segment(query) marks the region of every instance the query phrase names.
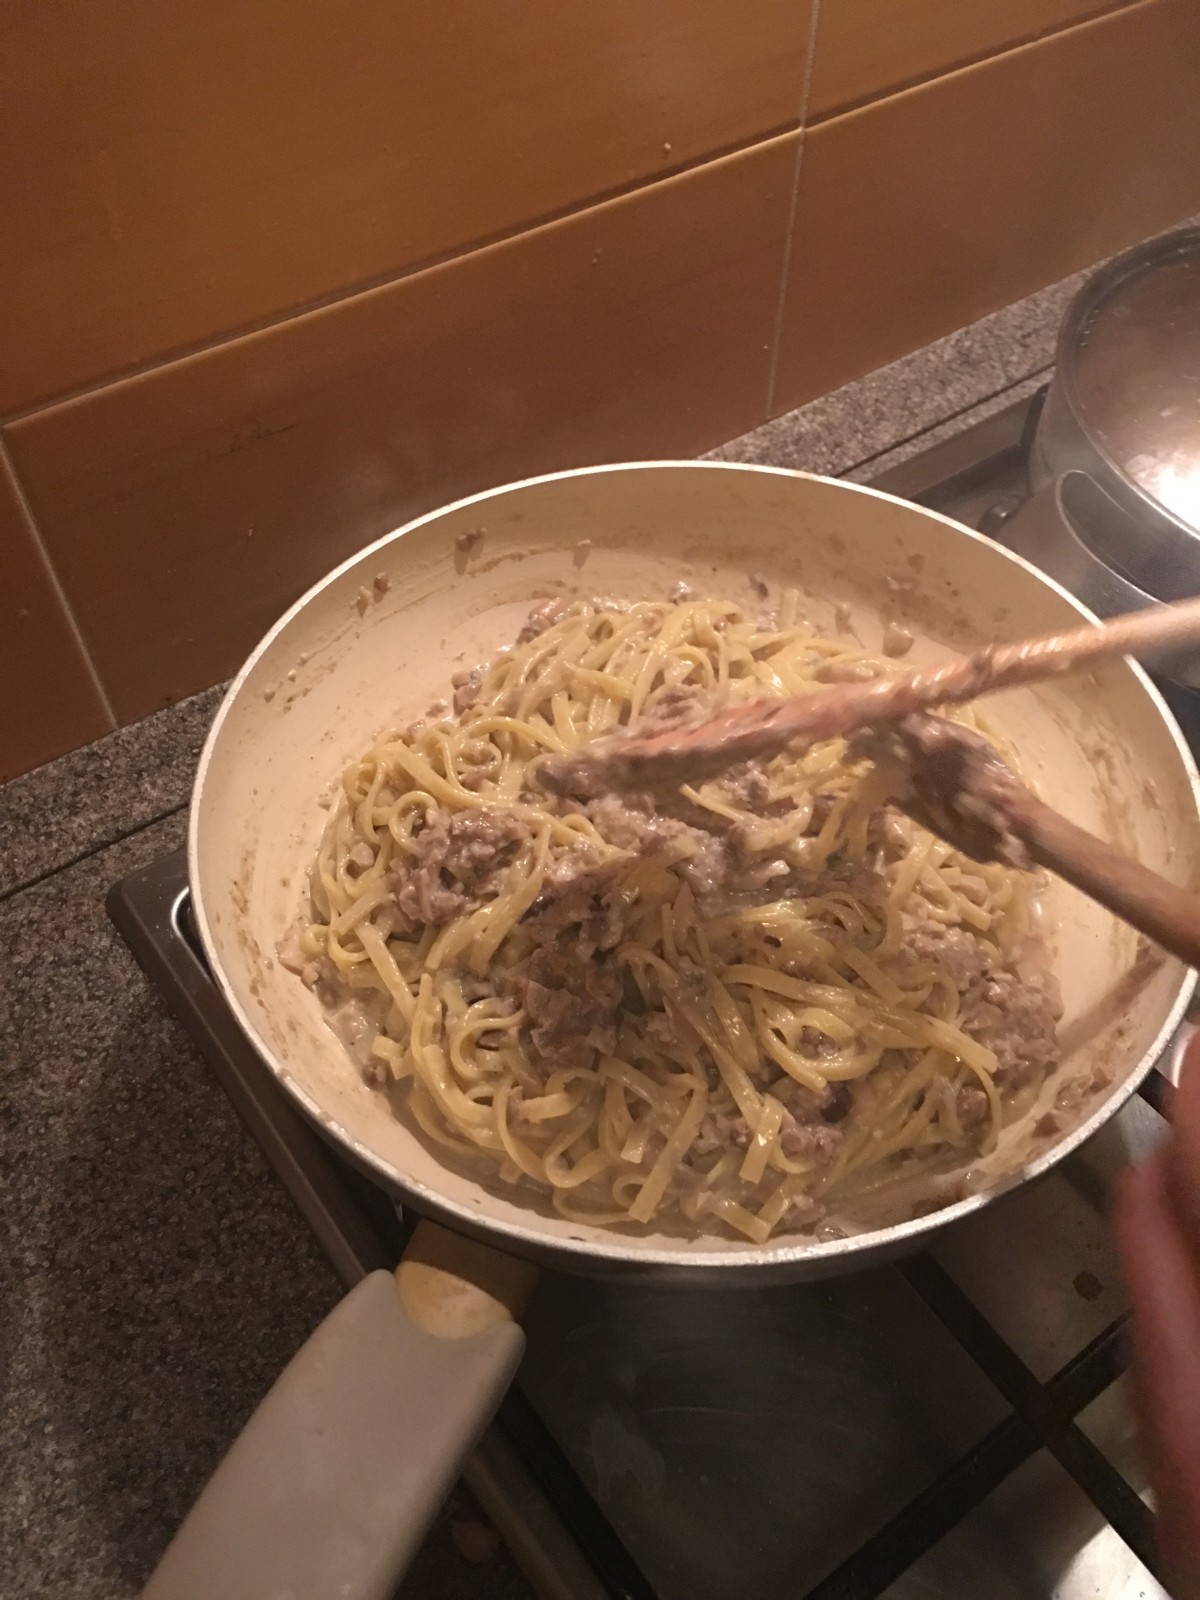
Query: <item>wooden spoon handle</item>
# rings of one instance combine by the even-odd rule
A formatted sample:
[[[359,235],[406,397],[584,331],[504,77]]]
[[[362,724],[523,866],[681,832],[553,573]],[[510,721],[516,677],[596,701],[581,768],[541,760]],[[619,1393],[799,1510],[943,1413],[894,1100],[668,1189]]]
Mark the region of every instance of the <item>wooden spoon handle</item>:
[[[777,738],[790,723],[788,736],[831,737],[880,721],[892,720],[941,705],[966,702],[987,693],[1068,673],[1087,660],[1112,655],[1153,656],[1200,643],[1200,598],[1168,606],[1158,606],[1058,635],[1046,636],[1001,646],[989,646],[945,665],[918,669],[897,678],[883,679],[776,702],[780,713],[769,719],[770,704],[756,706],[772,723]],[[752,706],[736,709],[750,713]]]
[[[1012,822],[1034,860],[1066,880],[1193,968],[1200,968],[1200,893],[1172,885],[1151,869],[1133,860],[1072,822],[1025,790],[1014,803]]]
[[[1066,633],[983,649],[945,665],[916,669],[902,676],[848,684],[776,700],[753,700],[722,709],[698,722],[647,728],[600,739],[563,763],[572,777],[591,770],[602,783],[621,788],[642,781],[689,782],[743,760],[769,758],[794,741],[813,743],[940,706],[969,701],[982,694],[1067,673],[1086,660],[1111,655],[1151,656],[1200,643],[1200,598],[1172,605],[1160,606]]]
[[[1157,656],[1200,643],[1200,598],[1179,603],[1152,607],[1059,635],[1041,637],[1005,646],[988,647],[946,667],[912,675],[914,680],[930,680],[933,694],[938,692],[935,681],[941,679],[941,697],[927,701],[927,705],[974,698],[977,694],[1066,673],[1088,659],[1112,655]],[[896,687],[903,687],[906,680],[900,679]]]

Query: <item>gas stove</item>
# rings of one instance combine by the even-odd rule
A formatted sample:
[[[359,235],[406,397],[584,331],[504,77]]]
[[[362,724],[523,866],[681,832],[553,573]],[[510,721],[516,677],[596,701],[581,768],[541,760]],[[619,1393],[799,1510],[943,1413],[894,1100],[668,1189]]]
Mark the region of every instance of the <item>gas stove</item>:
[[[1164,1595],[1154,1576],[1153,1522],[1126,1396],[1126,1307],[1106,1214],[1116,1171],[1159,1139],[1169,1082],[1158,1072],[1097,1137],[1045,1179],[947,1232],[922,1256],[826,1283],[759,1290],[673,1290],[547,1274],[526,1320],[527,1352],[517,1381],[465,1473],[537,1593],[549,1600],[890,1600],[1153,1600]],[[342,1159],[299,1114],[239,1031],[208,971],[193,927],[182,851],[115,885],[108,909],[141,964],[182,1021],[348,1288],[374,1268],[396,1264],[415,1219]],[[1028,448],[1041,396],[1018,403],[881,475],[873,486],[944,512],[1002,541],[1006,522],[1025,497]],[[1194,748],[1200,748],[1200,718],[1190,697],[1174,703]]]

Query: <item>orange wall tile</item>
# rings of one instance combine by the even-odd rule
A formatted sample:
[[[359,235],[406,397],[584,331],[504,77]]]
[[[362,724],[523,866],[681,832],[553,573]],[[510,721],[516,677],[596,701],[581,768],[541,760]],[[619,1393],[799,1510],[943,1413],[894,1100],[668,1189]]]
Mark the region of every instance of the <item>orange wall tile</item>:
[[[810,122],[1018,44],[1132,2],[1128,0],[825,0],[820,14],[808,107]]]
[[[28,770],[111,729],[112,723],[102,704],[85,659],[41,557],[6,465],[0,460],[0,685],[0,781]]]
[[[470,0],[138,0],[0,0],[0,94],[6,129],[0,145],[0,414],[356,287],[797,122],[812,0],[529,0],[501,7]]]
[[[119,716],[126,721],[228,674],[280,611],[337,560],[415,513],[470,490],[538,471],[624,457],[696,452],[762,421],[797,136],[787,135],[382,288],[38,413],[6,430],[13,456]]]
[[[1200,7],[1195,0],[1149,0],[834,119],[806,134],[773,409],[781,413],[1200,210]]]

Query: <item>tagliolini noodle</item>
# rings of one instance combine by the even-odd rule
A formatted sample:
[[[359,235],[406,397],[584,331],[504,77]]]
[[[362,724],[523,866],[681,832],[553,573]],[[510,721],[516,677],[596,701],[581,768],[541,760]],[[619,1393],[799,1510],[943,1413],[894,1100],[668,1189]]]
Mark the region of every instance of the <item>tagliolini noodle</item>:
[[[820,637],[802,621],[794,593],[763,619],[722,600],[548,605],[534,613],[516,645],[456,685],[455,709],[382,736],[345,774],[313,870],[310,914],[279,953],[319,993],[350,1052],[442,1151],[505,1184],[542,1193],[565,1216],[593,1223],[731,1233],[764,1243],[775,1231],[811,1229],[841,1204],[911,1174],[965,1165],[994,1146],[1007,1114],[1056,1063],[1057,996],[1030,924],[1031,882],[1018,872],[962,857],[886,804],[879,774],[831,741],[672,795],[566,800],[538,786],[539,761],[639,717],[671,715],[701,694],[785,694],[887,670],[848,636]]]

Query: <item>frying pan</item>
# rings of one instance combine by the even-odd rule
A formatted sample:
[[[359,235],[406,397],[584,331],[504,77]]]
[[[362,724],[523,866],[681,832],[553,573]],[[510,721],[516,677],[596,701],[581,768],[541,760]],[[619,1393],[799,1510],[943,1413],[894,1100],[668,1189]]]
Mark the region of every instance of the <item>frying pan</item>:
[[[207,1487],[148,1585],[152,1600],[387,1596],[512,1375],[523,1346],[518,1317],[539,1265],[728,1287],[805,1279],[879,1263],[1050,1169],[1116,1111],[1176,1034],[1195,980],[1179,964],[1141,948],[1132,932],[1060,882],[1047,888],[1043,916],[1064,996],[1063,1064],[1034,1108],[1005,1134],[997,1151],[939,1194],[893,1191],[824,1238],[785,1236],[760,1247],[728,1238],[590,1228],[448,1167],[347,1060],[313,997],[273,954],[300,906],[325,813],[318,799],[385,725],[409,720],[445,691],[449,678],[513,639],[532,603],[551,596],[662,597],[678,582],[761,609],[761,585],[800,587],[807,616],[832,633],[839,601],[868,649],[891,618],[918,632],[915,659],[1063,628],[1091,614],[1027,563],[947,519],[866,488],[758,466],[666,462],[584,469],[530,480],[457,502],[382,539],[336,569],[293,607],[250,657],[219,710],[199,765],[190,820],[189,871],[198,927],[216,979],[240,1023],[280,1082],[341,1151],[425,1218],[395,1276],[376,1272],[346,1298],[286,1370]],[[1200,883],[1197,771],[1161,699],[1137,666],[1115,659],[1073,678],[989,700],[990,724],[1018,750],[1024,775],[1048,802],[1184,886]]]

